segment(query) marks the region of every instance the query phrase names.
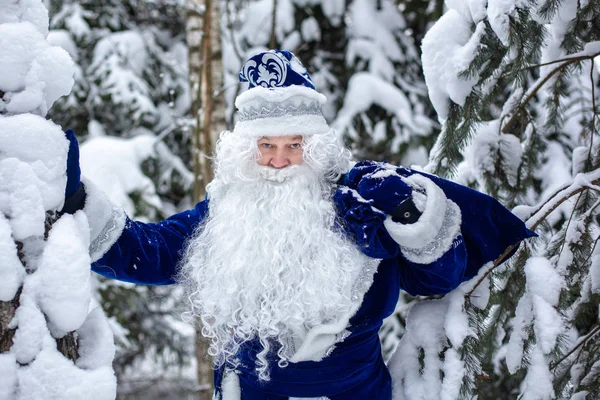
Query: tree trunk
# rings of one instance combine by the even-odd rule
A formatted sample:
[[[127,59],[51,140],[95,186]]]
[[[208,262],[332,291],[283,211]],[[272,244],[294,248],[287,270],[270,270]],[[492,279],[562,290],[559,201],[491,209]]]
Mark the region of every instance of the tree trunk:
[[[15,331],[14,329],[9,329],[9,325],[12,320],[19,305],[20,294],[22,289],[20,288],[13,300],[8,302],[0,301],[0,354],[10,351],[12,345],[12,341]]]
[[[22,287],[18,289],[14,298],[9,302],[0,301],[0,354],[10,351],[13,343],[13,339],[16,329],[9,328],[9,325],[13,319],[20,304],[20,299]],[[76,361],[79,356],[78,351],[78,342],[73,332],[71,332],[61,338],[56,339],[57,349],[66,358],[72,361]],[[44,238],[46,240],[53,224],[57,219],[56,213],[52,212],[46,212],[46,220]],[[24,259],[23,244],[18,241],[15,244],[17,248],[17,253],[23,267],[30,274]]]
[[[195,181],[193,199],[195,203],[202,199],[206,191],[206,186],[215,176],[208,156],[212,155],[216,139],[219,133],[225,129],[225,104],[223,90],[223,74],[221,45],[219,4],[218,0],[191,0],[189,4],[186,24],[189,55],[189,73],[192,98],[192,107],[191,111],[196,123],[194,130],[193,152]],[[207,354],[208,342],[200,333],[199,327],[196,334],[196,353],[199,396],[200,400],[211,400],[213,391],[212,370],[212,363]]]

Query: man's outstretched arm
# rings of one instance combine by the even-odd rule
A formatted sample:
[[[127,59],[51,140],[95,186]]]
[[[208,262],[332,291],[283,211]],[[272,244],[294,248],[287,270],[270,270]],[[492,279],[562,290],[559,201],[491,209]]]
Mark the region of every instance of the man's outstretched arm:
[[[87,215],[90,231],[90,255],[93,262],[92,270],[106,277],[134,283],[158,285],[174,283],[177,266],[182,256],[182,251],[185,243],[206,214],[208,201],[200,202],[192,209],[175,215],[158,223],[144,223],[133,221],[127,217],[123,209],[110,201],[106,195],[91,182],[80,181],[79,152],[77,140],[73,131],[69,130],[65,134],[70,143],[67,164],[67,183],[65,191],[65,203],[61,213],[75,213],[81,211]]]

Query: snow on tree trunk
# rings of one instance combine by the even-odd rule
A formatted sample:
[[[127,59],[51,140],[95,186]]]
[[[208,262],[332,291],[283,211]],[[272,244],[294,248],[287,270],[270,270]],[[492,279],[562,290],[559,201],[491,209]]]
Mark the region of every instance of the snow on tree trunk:
[[[60,48],[51,46],[45,39],[48,33],[48,14],[41,1],[2,1],[0,5],[0,131],[0,371],[0,399],[114,399],[116,395],[116,382],[111,364],[114,353],[113,340],[105,318],[99,309],[89,311],[91,296],[90,283],[89,228],[86,216],[81,212],[71,215],[57,213],[64,201],[66,178],[65,172],[68,144],[62,129],[43,117],[56,99],[69,93],[73,83],[73,64],[68,54]]]

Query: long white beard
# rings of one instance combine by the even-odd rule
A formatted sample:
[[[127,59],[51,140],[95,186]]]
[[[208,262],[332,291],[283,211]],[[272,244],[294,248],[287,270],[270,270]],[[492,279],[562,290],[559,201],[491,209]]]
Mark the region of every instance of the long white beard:
[[[194,313],[203,323],[203,335],[211,339],[210,353],[218,366],[227,361],[233,361],[241,343],[258,337],[264,349],[258,356],[257,369],[261,378],[268,379],[268,364],[266,357],[274,341],[278,342],[279,366],[285,366],[293,354],[293,342],[303,338],[307,331],[313,327],[337,320],[352,309],[353,286],[365,265],[365,257],[335,224],[336,210],[330,198],[331,185],[320,179],[305,165],[287,171],[283,176],[224,183],[217,180],[211,184],[209,214],[206,221],[198,230],[188,247],[182,274],[189,291]]]

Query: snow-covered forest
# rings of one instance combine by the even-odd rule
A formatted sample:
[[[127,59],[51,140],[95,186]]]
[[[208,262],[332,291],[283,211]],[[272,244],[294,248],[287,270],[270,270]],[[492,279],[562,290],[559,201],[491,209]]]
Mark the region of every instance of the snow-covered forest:
[[[249,56],[270,48],[289,49],[300,58],[320,92],[329,98],[323,114],[358,159],[381,160],[430,172],[494,196],[538,234],[482,268],[479,275],[442,298],[412,297],[405,293],[380,332],[385,358],[394,373],[394,399],[600,399],[600,79],[600,1],[589,0],[0,0],[0,399],[211,399],[212,393],[205,369],[211,367],[192,325],[182,320],[183,293],[177,286],[140,286],[105,279],[89,272],[90,223],[85,213],[58,215],[64,201],[68,144],[63,131],[73,129],[81,143],[81,173],[135,219],[153,222],[194,206],[210,177],[207,160],[219,132],[235,124],[234,98],[246,88],[238,82],[238,73]],[[497,266],[513,250],[517,252],[507,263]]]

